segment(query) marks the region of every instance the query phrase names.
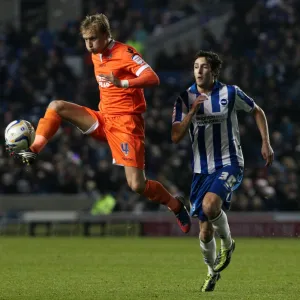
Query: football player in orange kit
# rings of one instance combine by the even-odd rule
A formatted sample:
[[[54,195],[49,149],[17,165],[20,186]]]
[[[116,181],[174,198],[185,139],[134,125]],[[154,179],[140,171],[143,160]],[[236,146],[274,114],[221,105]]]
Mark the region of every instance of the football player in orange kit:
[[[101,100],[99,104],[99,112],[83,106],[61,100],[55,100],[50,103],[43,118],[39,120],[35,140],[30,149],[16,153],[12,148],[8,149],[9,152],[18,157],[26,164],[30,164],[36,159],[37,155],[45,146],[58,130],[62,120],[70,122],[85,134],[90,135],[96,139],[107,141],[111,150],[114,164],[124,166],[127,181],[130,188],[134,191],[146,197],[152,201],[166,205],[175,214],[178,224],[183,232],[187,233],[190,229],[191,223],[187,210],[180,197],[173,197],[159,182],[146,179],[144,171],[145,133],[143,114],[146,109],[143,87],[159,86],[159,79],[157,75],[134,48],[114,40],[111,35],[110,25],[106,16],[102,14],[87,16],[82,22],[80,30],[87,49],[91,54],[94,66],[95,76],[99,86]]]

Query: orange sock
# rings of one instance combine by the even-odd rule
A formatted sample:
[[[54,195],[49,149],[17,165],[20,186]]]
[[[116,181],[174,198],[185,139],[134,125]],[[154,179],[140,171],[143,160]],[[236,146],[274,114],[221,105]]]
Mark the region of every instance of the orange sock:
[[[157,202],[161,204],[163,204],[169,207],[174,213],[178,213],[181,208],[181,202],[175,198],[166,190],[162,184],[157,181],[149,180],[147,180],[146,185],[146,187],[143,193],[143,195],[153,202]]]
[[[55,110],[48,108],[43,118],[40,119],[38,125],[36,132],[36,136],[34,142],[31,146],[30,148],[33,152],[38,153],[45,147],[48,142],[55,134],[59,128],[59,127],[61,123],[61,118],[57,113]]]

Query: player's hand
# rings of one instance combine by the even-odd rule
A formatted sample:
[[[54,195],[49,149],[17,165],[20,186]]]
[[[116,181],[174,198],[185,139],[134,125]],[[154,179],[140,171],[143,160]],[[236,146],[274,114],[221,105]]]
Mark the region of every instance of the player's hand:
[[[273,162],[274,158],[274,152],[269,142],[267,140],[265,143],[264,141],[262,145],[261,152],[263,157],[266,161],[265,167],[266,166],[271,166]]]
[[[199,109],[201,104],[205,101],[208,100],[208,96],[205,94],[201,94],[203,95],[199,95],[195,100],[194,103],[193,103],[191,108],[190,111],[193,115],[196,114]]]
[[[100,74],[101,77],[105,77],[104,78],[115,86],[118,87],[122,87],[121,82],[122,81],[118,78],[114,76],[113,72],[109,72],[111,73],[107,75],[108,74]]]

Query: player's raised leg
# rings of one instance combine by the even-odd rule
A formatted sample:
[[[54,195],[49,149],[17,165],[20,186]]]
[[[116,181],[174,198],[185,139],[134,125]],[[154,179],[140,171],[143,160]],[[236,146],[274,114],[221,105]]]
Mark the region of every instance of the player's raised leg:
[[[145,174],[143,170],[135,167],[125,166],[125,172],[127,181],[130,188],[135,192],[146,197],[150,200],[154,202],[162,204],[166,206],[173,211],[177,219],[177,222],[183,232],[185,233],[189,232],[191,225],[189,214],[184,204],[182,199],[179,197],[173,197],[165,188],[160,182],[152,180],[146,180]]]
[[[98,125],[98,120],[92,115],[83,107],[76,104],[60,100],[55,100],[50,103],[45,113],[44,117],[40,119],[36,131],[36,136],[34,142],[29,149],[15,154],[15,155],[20,156],[24,163],[30,164],[35,159],[37,155],[46,145],[49,141],[55,134],[59,128],[62,120],[68,121],[80,129],[84,133],[88,134],[90,129],[90,131],[95,130]]]
[[[208,273],[206,278],[201,288],[201,292],[206,292],[213,291],[215,287],[216,283],[220,278],[220,274],[214,271],[213,268],[216,257],[216,241],[214,235],[214,229],[210,221],[199,221],[200,231],[199,237],[200,243],[200,248],[203,255],[204,262],[208,267]]]
[[[202,203],[202,209],[205,215],[207,216],[213,227],[218,234],[221,239],[221,248],[215,261],[214,268],[214,272],[219,272],[225,269],[230,263],[232,254],[235,248],[235,243],[231,236],[230,230],[226,214],[222,209],[222,205],[223,201],[217,194],[211,192],[207,192],[205,196]]]
[[[31,148],[32,152],[39,153],[43,149],[48,142],[55,134],[59,128],[62,120],[68,121],[80,129],[84,132],[88,131],[97,121],[92,115],[88,113],[84,107],[78,105],[73,103],[60,100],[55,100],[50,103],[43,118],[40,119],[37,127],[36,134],[36,138]]]

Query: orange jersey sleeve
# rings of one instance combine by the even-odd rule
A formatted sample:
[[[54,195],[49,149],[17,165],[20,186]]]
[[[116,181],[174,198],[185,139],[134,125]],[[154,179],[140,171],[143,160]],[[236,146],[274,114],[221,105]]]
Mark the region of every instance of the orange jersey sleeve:
[[[126,47],[128,48],[124,51],[123,56],[123,60],[124,68],[129,72],[137,76],[138,76],[146,69],[151,67],[143,60],[141,56],[133,47],[129,46]]]
[[[139,77],[132,79],[128,80],[128,84],[127,82],[125,82],[126,86],[128,85],[128,87],[142,88],[149,87],[157,85],[159,85],[160,81],[158,77],[154,71],[150,69],[146,69]]]
[[[99,110],[104,114],[114,115],[133,114],[140,114],[145,112],[146,108],[146,104],[142,87],[144,85],[134,84],[126,88],[120,88],[116,87],[99,75],[102,74],[110,74],[111,71],[117,77],[122,80],[126,80],[130,83],[131,80],[135,80],[146,70],[151,70],[156,75],[148,64],[143,60],[141,56],[133,47],[114,41],[104,54],[93,54],[92,57],[96,79],[99,85],[99,87],[101,98],[99,106]]]
[[[147,63],[143,60],[141,56],[134,48],[129,46],[123,56],[124,65],[127,70],[133,74],[134,74],[138,77],[128,80],[128,87],[145,88],[143,87],[158,85],[159,83],[159,79],[157,75]]]

